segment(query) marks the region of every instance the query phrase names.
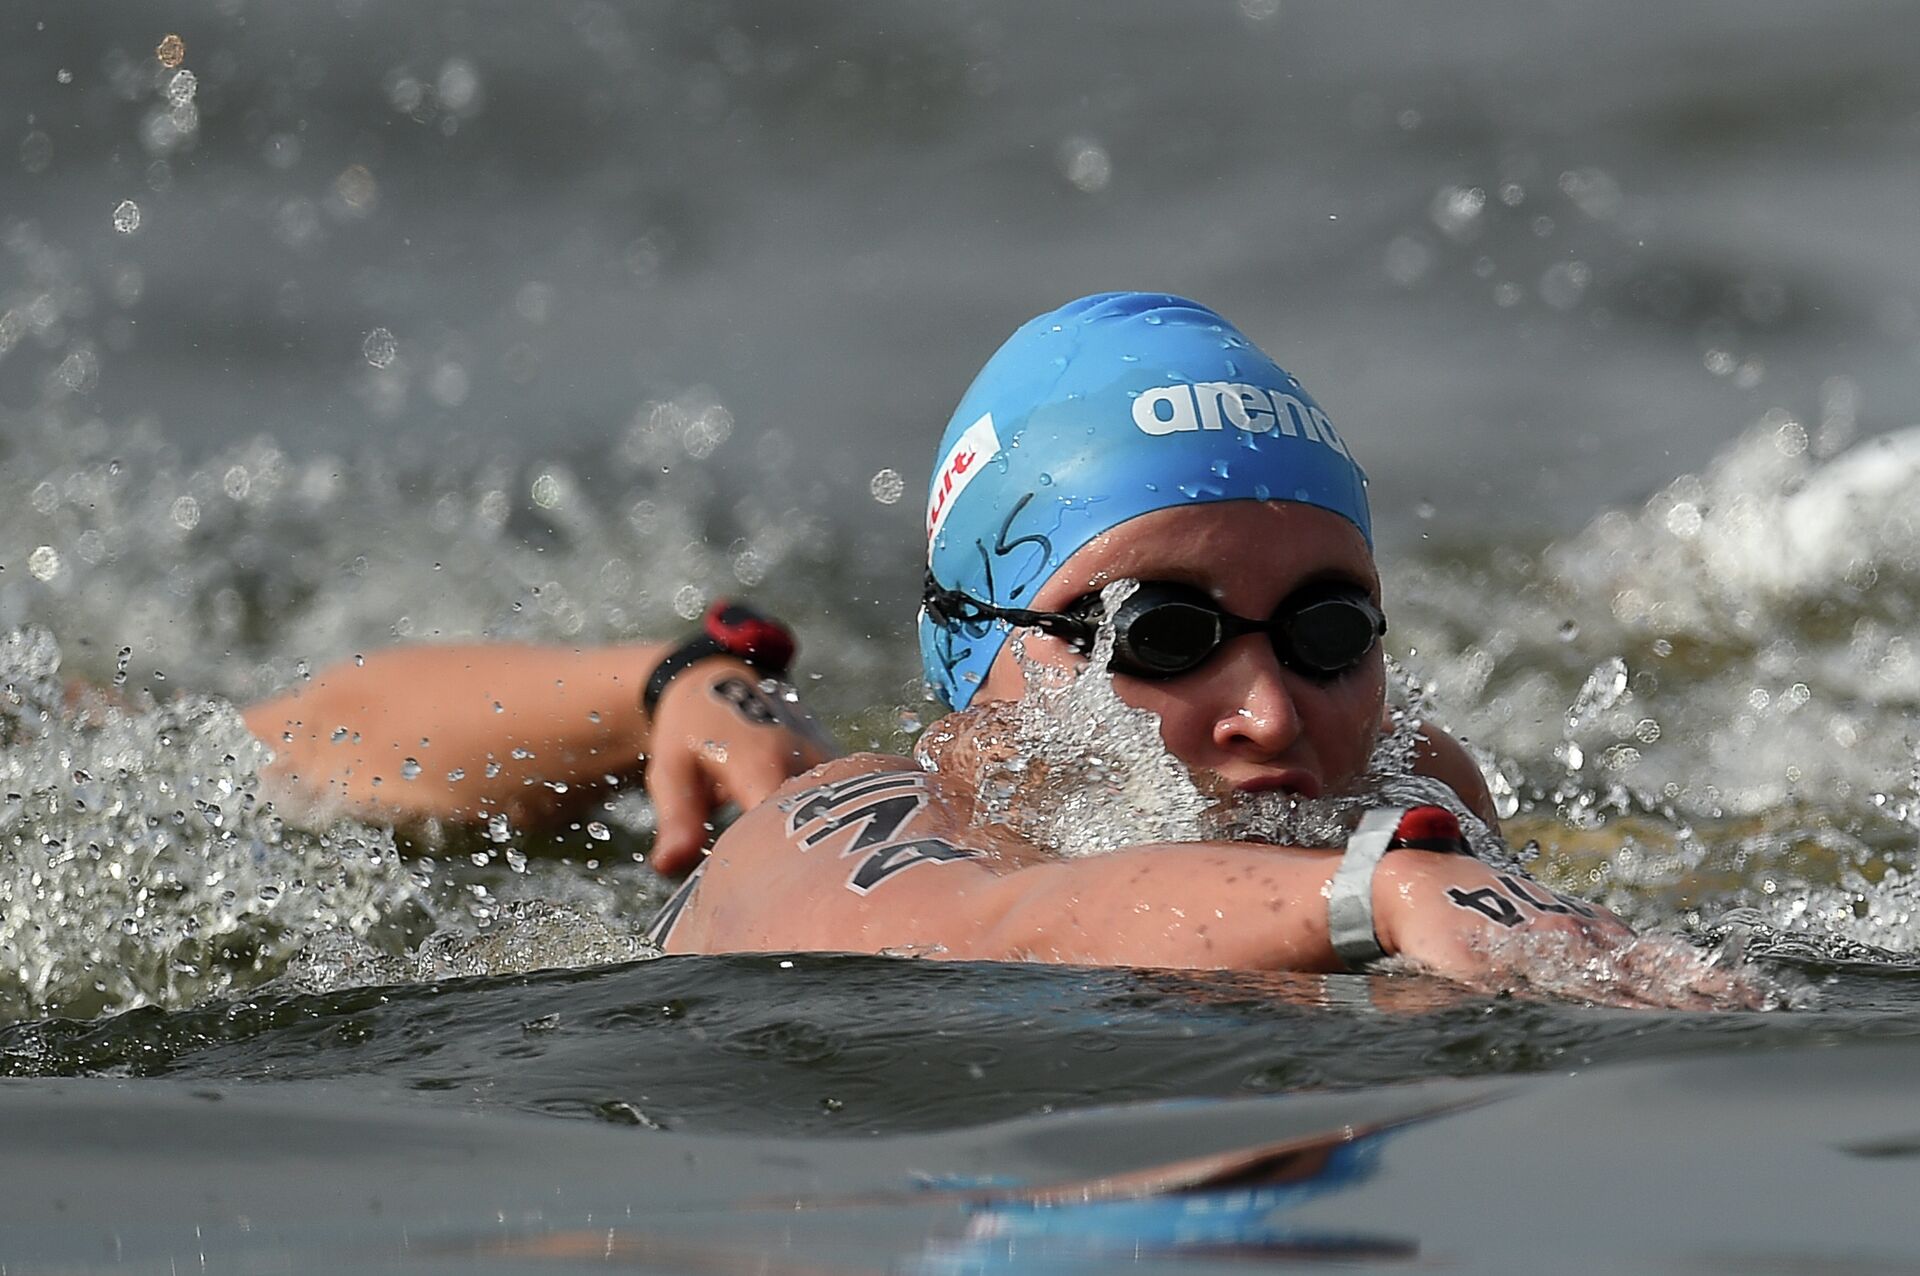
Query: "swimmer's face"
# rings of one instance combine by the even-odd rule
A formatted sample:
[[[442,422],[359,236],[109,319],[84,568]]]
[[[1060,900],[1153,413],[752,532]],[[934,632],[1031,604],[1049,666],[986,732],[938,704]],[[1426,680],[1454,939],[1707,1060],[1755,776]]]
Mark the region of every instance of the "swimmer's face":
[[[1166,748],[1190,767],[1243,791],[1280,790],[1308,797],[1348,790],[1362,774],[1380,732],[1385,698],[1384,655],[1377,643],[1357,667],[1330,680],[1316,680],[1281,666],[1267,637],[1253,633],[1227,642],[1198,668],[1164,681],[1116,674],[1113,687],[1126,703],[1158,714]],[[1037,610],[1060,611],[1115,580],[1170,581],[1202,588],[1225,610],[1250,618],[1267,618],[1291,593],[1305,585],[1335,582],[1354,585],[1379,602],[1379,583],[1371,552],[1354,524],[1324,509],[1291,502],[1231,501],[1158,510],[1127,522],[1075,552],[1027,605]],[[980,699],[1017,700],[1025,691],[1024,677],[1010,643],[998,654],[980,691]],[[1026,629],[1026,654],[1046,666],[1065,667],[1083,662],[1065,642]]]

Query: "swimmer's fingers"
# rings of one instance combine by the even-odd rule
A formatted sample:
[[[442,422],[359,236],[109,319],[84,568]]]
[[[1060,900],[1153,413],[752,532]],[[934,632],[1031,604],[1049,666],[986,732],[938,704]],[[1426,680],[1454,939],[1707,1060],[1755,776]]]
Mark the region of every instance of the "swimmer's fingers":
[[[728,801],[747,811],[761,802],[790,777],[803,773],[834,755],[831,742],[809,717],[748,665],[723,659],[704,662],[667,688],[652,727],[646,787],[656,811],[656,843],[650,862],[658,872],[674,876],[692,869],[711,834],[710,822],[716,807]]]
[[[690,749],[673,748],[649,758],[645,787],[654,808],[656,824],[654,846],[647,862],[659,874],[676,877],[685,874],[697,863],[710,831],[708,823],[716,804],[711,785],[702,772],[697,755]]]

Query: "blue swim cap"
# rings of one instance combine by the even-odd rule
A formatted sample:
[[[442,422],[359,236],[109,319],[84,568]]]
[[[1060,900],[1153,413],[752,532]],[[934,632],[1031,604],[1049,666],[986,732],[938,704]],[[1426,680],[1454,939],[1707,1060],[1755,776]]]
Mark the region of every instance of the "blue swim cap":
[[[1025,607],[1044,582],[1081,546],[1136,516],[1170,506],[1241,499],[1298,501],[1347,517],[1372,544],[1365,476],[1323,412],[1297,382],[1218,314],[1194,302],[1168,295],[1122,292],[1085,297],[1024,324],[988,361],[960,402],[942,438],[928,498],[929,570],[940,585],[998,607]],[[966,707],[1011,630],[1005,621],[938,622],[922,610],[919,627],[925,675],[931,688],[955,709]]]

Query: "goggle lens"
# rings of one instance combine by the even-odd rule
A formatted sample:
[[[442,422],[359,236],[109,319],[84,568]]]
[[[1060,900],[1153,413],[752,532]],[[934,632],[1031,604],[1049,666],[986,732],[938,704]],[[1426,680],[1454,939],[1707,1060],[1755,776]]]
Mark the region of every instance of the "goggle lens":
[[[1375,618],[1351,599],[1325,598],[1300,608],[1282,623],[1282,632],[1292,652],[1294,662],[1306,672],[1332,676],[1352,668],[1370,651],[1378,637]]]
[[[1169,676],[1184,672],[1206,659],[1222,640],[1220,614],[1184,602],[1165,602],[1142,610],[1127,618],[1123,639],[1115,644],[1122,649],[1128,664],[1162,676]]]
[[[1122,603],[1114,619],[1115,645],[1111,664],[1114,671],[1147,678],[1171,678],[1200,667],[1227,641],[1248,633],[1266,632],[1281,665],[1314,679],[1331,680],[1359,666],[1386,629],[1383,616],[1362,592],[1341,587],[1313,587],[1282,602],[1272,619],[1258,622],[1222,611],[1211,599],[1184,586],[1148,582],[1142,585]],[[1093,596],[1080,604],[1091,620],[1099,615],[1099,599]]]

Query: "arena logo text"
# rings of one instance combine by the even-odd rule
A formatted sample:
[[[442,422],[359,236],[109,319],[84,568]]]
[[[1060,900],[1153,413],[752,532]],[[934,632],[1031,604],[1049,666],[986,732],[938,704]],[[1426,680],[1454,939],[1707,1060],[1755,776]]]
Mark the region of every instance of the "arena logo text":
[[[1243,383],[1202,382],[1168,385],[1146,390],[1135,398],[1132,409],[1133,423],[1144,433],[1157,436],[1202,430],[1220,430],[1228,426],[1256,435],[1277,429],[1282,434],[1321,443],[1345,457],[1350,456],[1323,409],[1291,393]]]

